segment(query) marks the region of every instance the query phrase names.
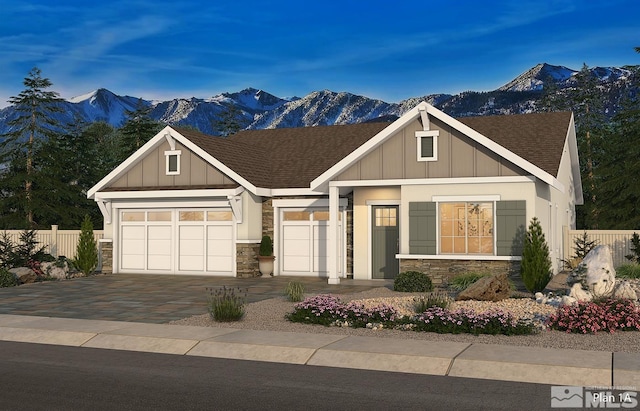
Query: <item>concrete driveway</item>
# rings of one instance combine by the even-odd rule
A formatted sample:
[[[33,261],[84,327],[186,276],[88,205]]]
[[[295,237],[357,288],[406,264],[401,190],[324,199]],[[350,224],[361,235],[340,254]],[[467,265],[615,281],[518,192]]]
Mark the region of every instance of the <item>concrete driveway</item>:
[[[284,290],[288,282],[294,280],[304,284],[305,293],[331,293],[338,294],[358,292],[379,287],[392,288],[392,280],[342,280],[341,285],[328,285],[326,279],[297,277],[242,278],[166,275],[116,274],[112,275],[100,275],[61,281],[52,281],[23,285],[18,287],[0,288],[0,314],[28,315],[35,316],[156,323],[163,323],[196,315],[207,313],[206,303],[209,293],[208,288],[229,287],[239,287],[247,293],[247,303],[271,298],[284,296]]]

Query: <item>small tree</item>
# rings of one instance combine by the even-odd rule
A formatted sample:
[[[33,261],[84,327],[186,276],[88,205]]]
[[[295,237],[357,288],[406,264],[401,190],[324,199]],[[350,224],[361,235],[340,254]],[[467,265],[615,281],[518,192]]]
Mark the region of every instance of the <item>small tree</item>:
[[[539,221],[535,216],[531,222],[526,233],[521,264],[521,273],[522,279],[527,289],[532,293],[542,291],[551,279],[552,275],[551,270],[551,261],[549,255],[549,249]]]
[[[76,254],[76,258],[74,261],[74,265],[87,276],[93,273],[97,266],[98,261],[97,246],[94,236],[93,229],[93,224],[88,214],[85,216],[81,226],[81,232],[77,246]]]
[[[635,231],[630,241],[631,243],[630,250],[632,253],[628,255],[625,256],[626,259],[632,262],[637,264],[640,263],[640,237]]]

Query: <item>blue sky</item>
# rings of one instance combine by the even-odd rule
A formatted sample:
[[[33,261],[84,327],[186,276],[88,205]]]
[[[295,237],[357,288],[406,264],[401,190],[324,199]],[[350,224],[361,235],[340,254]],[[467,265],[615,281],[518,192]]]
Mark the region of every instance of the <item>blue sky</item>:
[[[64,99],[104,87],[118,94],[159,100],[180,97],[207,98],[220,93],[256,87],[281,97],[302,96],[316,90],[347,91],[390,102],[435,93],[456,93],[467,90],[482,91],[495,89],[542,61],[579,70],[585,62],[588,66],[614,66],[640,63],[640,55],[632,49],[640,44],[640,2],[636,0],[578,1],[564,0],[444,1],[359,1],[351,0],[315,2],[298,1],[152,0],[100,1],[0,0],[0,107],[7,106],[6,100],[23,89],[22,81],[32,67],[38,66]]]

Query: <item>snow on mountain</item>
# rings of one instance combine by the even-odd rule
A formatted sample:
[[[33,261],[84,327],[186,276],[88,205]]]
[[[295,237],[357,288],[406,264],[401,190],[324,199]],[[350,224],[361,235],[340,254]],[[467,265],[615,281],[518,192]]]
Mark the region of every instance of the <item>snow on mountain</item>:
[[[542,90],[543,88],[544,82],[550,79],[558,83],[562,83],[572,77],[576,72],[563,66],[554,66],[544,63],[543,64],[539,64],[517,77],[513,80],[498,89],[500,91],[523,91]]]

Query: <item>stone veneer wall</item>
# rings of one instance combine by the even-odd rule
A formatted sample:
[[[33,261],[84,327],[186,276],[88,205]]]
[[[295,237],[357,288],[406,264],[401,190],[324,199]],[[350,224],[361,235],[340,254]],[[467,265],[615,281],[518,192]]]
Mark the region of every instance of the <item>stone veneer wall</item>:
[[[259,265],[257,257],[259,253],[260,243],[236,243],[236,268],[237,270],[236,277],[241,278],[250,278],[259,276]]]
[[[114,243],[110,242],[100,241],[101,267],[101,274],[113,274],[113,244]]]
[[[271,198],[265,198],[262,203],[262,235],[269,235],[273,241],[274,235],[274,211]]]
[[[436,287],[445,285],[454,277],[458,275],[472,272],[497,274],[507,272],[510,278],[519,289],[523,286],[520,275],[520,261],[496,261],[474,260],[443,260],[421,259],[400,259],[400,272],[411,271],[417,271],[427,273]]]

